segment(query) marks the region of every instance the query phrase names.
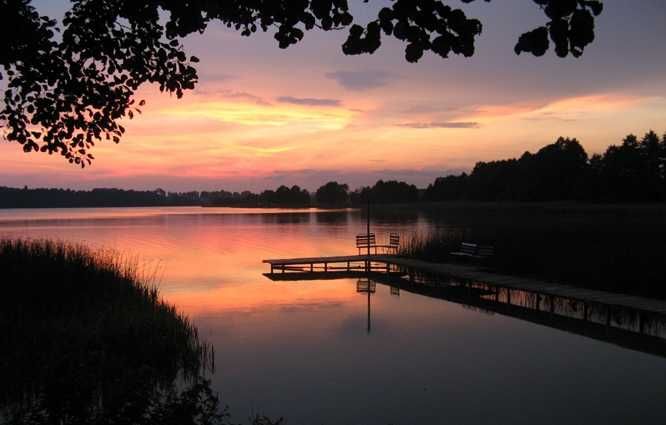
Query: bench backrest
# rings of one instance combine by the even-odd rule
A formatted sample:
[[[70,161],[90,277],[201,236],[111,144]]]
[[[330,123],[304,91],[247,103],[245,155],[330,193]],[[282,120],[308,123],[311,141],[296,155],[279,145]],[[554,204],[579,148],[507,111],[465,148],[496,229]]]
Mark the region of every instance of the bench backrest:
[[[359,235],[356,236],[356,246],[359,247],[365,247],[372,246],[376,245],[376,241],[375,234],[374,233]]]
[[[494,247],[489,245],[480,245],[477,250],[477,255],[483,257],[489,257],[494,255]]]
[[[398,247],[400,244],[400,235],[397,233],[392,232],[390,233],[389,234],[389,245],[392,247]]]
[[[375,293],[376,291],[376,282],[368,279],[359,279],[357,282],[357,292],[366,293]]]
[[[463,242],[461,245],[460,252],[471,255],[476,255],[478,245],[473,243],[469,243]]]

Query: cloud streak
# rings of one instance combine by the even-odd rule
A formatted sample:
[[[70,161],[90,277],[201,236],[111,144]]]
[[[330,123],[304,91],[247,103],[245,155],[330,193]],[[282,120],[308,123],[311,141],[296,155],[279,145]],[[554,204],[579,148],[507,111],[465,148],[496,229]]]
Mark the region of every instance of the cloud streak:
[[[447,121],[443,122],[416,122],[404,123],[397,125],[405,128],[418,129],[435,129],[439,128],[456,129],[476,129],[480,127],[479,122],[466,122]]]
[[[338,71],[330,72],[325,74],[326,78],[332,79],[345,88],[349,90],[358,91],[370,90],[388,85],[393,80],[397,78],[395,76],[384,71],[378,70],[367,70],[363,71]]]
[[[337,99],[317,98],[300,98],[288,96],[279,96],[276,100],[281,103],[285,103],[298,105],[305,106],[315,106],[332,107],[336,107],[341,105],[341,101]]]

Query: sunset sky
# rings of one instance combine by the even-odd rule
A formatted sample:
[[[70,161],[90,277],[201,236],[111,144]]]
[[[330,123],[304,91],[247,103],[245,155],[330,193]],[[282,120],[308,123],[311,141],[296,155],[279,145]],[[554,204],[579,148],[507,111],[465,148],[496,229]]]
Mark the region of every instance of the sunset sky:
[[[200,57],[200,85],[181,100],[160,93],[155,87],[145,86],[138,95],[148,101],[141,116],[125,124],[128,131],[120,144],[102,143],[93,152],[97,158],[91,167],[81,170],[54,156],[22,153],[18,144],[0,143],[0,185],[85,188],[102,187],[179,190],[208,189],[259,190],[283,184],[297,184],[312,190],[331,179],[347,182],[353,187],[383,179],[401,179],[424,187],[437,176],[468,170],[478,161],[518,156],[526,150],[535,150],[561,136],[577,137],[589,153],[603,151],[608,144],[620,142],[627,133],[666,132],[666,10],[662,0],[605,0],[605,12],[597,19],[597,39],[580,59],[558,59],[552,51],[542,58],[513,54],[513,46],[521,33],[544,23],[546,18],[534,3],[521,0],[497,0],[466,5],[452,0],[485,24],[474,57],[441,59],[429,53],[417,64],[406,63],[402,43],[387,39],[378,52],[370,56],[344,56],[340,49],[347,32],[309,32],[302,43],[280,51],[271,33],[248,37],[214,24],[204,34],[188,37],[185,44],[190,53]],[[34,2],[40,11],[60,18],[67,6],[65,1],[43,0]],[[357,21],[366,22],[382,1],[372,1],[370,7],[354,0]]]

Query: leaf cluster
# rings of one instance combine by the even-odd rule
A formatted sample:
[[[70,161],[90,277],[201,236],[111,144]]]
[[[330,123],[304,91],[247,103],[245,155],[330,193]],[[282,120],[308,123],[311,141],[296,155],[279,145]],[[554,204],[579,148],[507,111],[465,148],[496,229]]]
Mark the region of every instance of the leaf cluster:
[[[160,0],[74,0],[61,23],[39,13],[28,0],[0,0],[0,77],[7,80],[0,111],[0,121],[5,139],[20,144],[25,152],[58,153],[74,164],[84,167],[94,159],[91,150],[98,142],[106,140],[118,143],[125,132],[121,121],[139,114],[145,102],[134,98],[137,89],[145,83],[158,85],[160,90],[180,97],[197,84],[196,57],[187,55],[182,44],[183,37],[196,32],[203,33],[211,22],[219,22],[247,37],[259,31],[272,31],[279,47],[286,48],[300,42],[308,31],[315,29],[326,31],[348,29],[348,36],[341,49],[349,55],[373,53],[381,46],[384,37],[392,37],[405,43],[405,57],[408,62],[418,62],[428,50],[446,59],[451,55],[473,56],[476,40],[483,30],[480,20],[467,17],[462,9],[453,7],[440,0],[393,0],[378,12],[377,17],[364,25],[356,24],[347,0]],[[595,0],[535,0],[550,20],[547,24],[521,36],[515,49],[516,53],[527,52],[542,56],[549,47],[549,37],[554,43],[557,54],[579,56],[594,37],[594,18],[602,12],[601,2]],[[476,0],[460,0],[467,4]]]
[[[544,11],[550,21],[539,27],[522,35],[515,47],[515,53],[529,52],[536,56],[543,56],[550,47],[550,42],[554,43],[556,55],[563,58],[571,54],[577,58],[583,54],[585,47],[593,42],[595,37],[595,17],[600,15],[603,10],[603,3],[599,0],[534,0]]]

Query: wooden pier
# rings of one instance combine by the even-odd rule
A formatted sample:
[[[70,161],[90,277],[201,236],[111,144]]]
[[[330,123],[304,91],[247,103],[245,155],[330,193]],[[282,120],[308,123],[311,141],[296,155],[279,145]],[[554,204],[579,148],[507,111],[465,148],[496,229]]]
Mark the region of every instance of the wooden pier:
[[[317,257],[282,259],[267,259],[262,262],[270,265],[270,275],[278,279],[280,274],[290,274],[293,280],[295,274],[307,274],[308,279],[322,278],[320,279],[333,278],[330,274],[337,274],[336,278],[342,277],[344,273],[364,273],[385,273],[410,277],[411,282],[415,276],[422,274],[455,278],[472,282],[480,282],[507,289],[510,297],[510,290],[517,290],[580,301],[584,303],[595,303],[663,315],[666,314],[666,301],[577,287],[533,279],[497,274],[473,265],[429,262],[390,255],[352,255],[348,256]]]

